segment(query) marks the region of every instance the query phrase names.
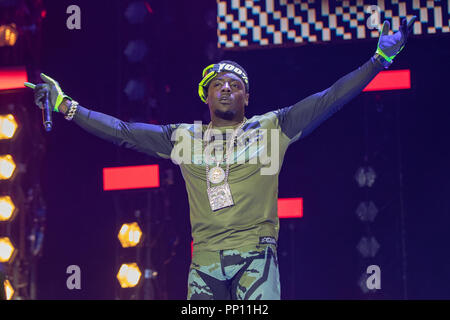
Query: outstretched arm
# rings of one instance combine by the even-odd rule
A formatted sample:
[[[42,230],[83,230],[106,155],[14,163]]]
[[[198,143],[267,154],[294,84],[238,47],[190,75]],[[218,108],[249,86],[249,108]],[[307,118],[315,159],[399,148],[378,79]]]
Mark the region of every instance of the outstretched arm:
[[[126,122],[111,116],[99,112],[93,111],[78,105],[75,113],[73,117],[73,121],[82,128],[88,132],[98,137],[111,142],[119,146],[121,146],[153,156],[165,158],[169,158],[173,147],[171,139],[172,132],[176,126],[172,125],[158,125],[135,122]],[[67,114],[72,102],[67,99],[60,107],[60,112]]]
[[[56,81],[44,74],[40,74],[45,83],[35,85],[30,83],[25,83],[26,86],[35,90],[35,103],[42,108],[41,100],[48,92],[53,111],[62,113],[65,115],[71,113],[72,120],[89,133],[120,146],[145,153],[149,155],[165,158],[169,158],[174,144],[171,140],[172,132],[176,129],[176,125],[156,125],[144,123],[138,123],[126,122],[105,114],[87,109],[79,105],[69,97],[63,93],[57,81]],[[72,105],[74,107],[70,113]]]
[[[400,30],[396,33],[392,35],[388,34],[390,26],[389,22],[385,21],[382,30],[378,43],[375,55],[359,68],[341,78],[328,88],[310,96],[289,107],[278,110],[277,114],[282,131],[293,141],[305,137],[347,103],[359,94],[378,73],[384,68],[389,67],[396,55],[402,50],[411,31],[413,23],[416,17],[414,16],[408,23],[404,19]]]

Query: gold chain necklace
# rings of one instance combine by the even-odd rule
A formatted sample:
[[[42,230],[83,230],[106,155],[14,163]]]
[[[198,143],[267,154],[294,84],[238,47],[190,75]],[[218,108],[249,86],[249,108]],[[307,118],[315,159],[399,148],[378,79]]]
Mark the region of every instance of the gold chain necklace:
[[[208,160],[210,159],[205,159],[207,189],[207,192],[211,207],[213,211],[226,207],[234,205],[234,203],[231,195],[231,191],[227,181],[228,179],[230,163],[229,159],[233,149],[239,131],[247,121],[245,117],[241,123],[234,131],[230,140],[227,139],[226,144],[226,152],[221,161],[216,161],[215,157],[211,157],[216,163],[218,165],[210,170]],[[204,148],[206,146],[210,139],[211,134],[212,122],[210,122],[205,132]],[[225,172],[219,165],[225,158],[226,166]],[[222,182],[224,180],[224,184],[211,188],[210,183],[218,184]]]

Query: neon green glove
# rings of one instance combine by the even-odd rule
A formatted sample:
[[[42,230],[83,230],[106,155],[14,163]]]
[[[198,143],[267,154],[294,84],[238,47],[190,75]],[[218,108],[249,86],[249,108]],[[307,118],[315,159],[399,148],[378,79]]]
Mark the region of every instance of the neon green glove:
[[[44,82],[40,84],[35,85],[25,81],[24,85],[30,88],[35,90],[35,104],[42,108],[41,104],[41,100],[45,95],[48,91],[50,102],[54,111],[59,113],[59,107],[65,98],[72,100],[69,96],[65,95],[61,89],[58,82],[43,73],[39,74]]]
[[[399,31],[392,35],[389,35],[390,24],[388,21],[384,21],[381,32],[378,42],[376,53],[383,57],[387,62],[392,63],[397,54],[403,49],[407,41],[408,36],[412,31],[413,24],[417,17],[413,16],[407,24],[407,19],[403,19],[401,26]]]

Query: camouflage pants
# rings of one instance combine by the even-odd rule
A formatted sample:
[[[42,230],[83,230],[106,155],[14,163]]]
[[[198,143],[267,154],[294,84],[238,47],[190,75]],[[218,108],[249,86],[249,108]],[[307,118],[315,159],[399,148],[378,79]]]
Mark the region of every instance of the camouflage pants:
[[[207,299],[230,300],[255,300],[259,299],[268,300],[280,300],[280,286],[278,265],[278,261],[276,253],[276,246],[273,244],[260,245],[229,250],[211,251],[194,251],[188,279],[188,299],[197,300]]]

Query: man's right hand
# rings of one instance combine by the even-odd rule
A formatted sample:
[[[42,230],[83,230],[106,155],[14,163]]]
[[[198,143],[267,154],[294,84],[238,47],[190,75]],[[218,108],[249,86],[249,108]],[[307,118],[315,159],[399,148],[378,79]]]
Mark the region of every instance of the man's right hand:
[[[64,111],[59,109],[60,105],[65,99],[72,100],[71,98],[64,94],[60,87],[58,82],[53,79],[42,73],[40,75],[44,82],[36,85],[25,81],[24,85],[34,90],[34,97],[35,103],[38,107],[42,109],[42,100],[48,92],[49,98],[49,103],[51,104],[52,110],[57,112]]]

